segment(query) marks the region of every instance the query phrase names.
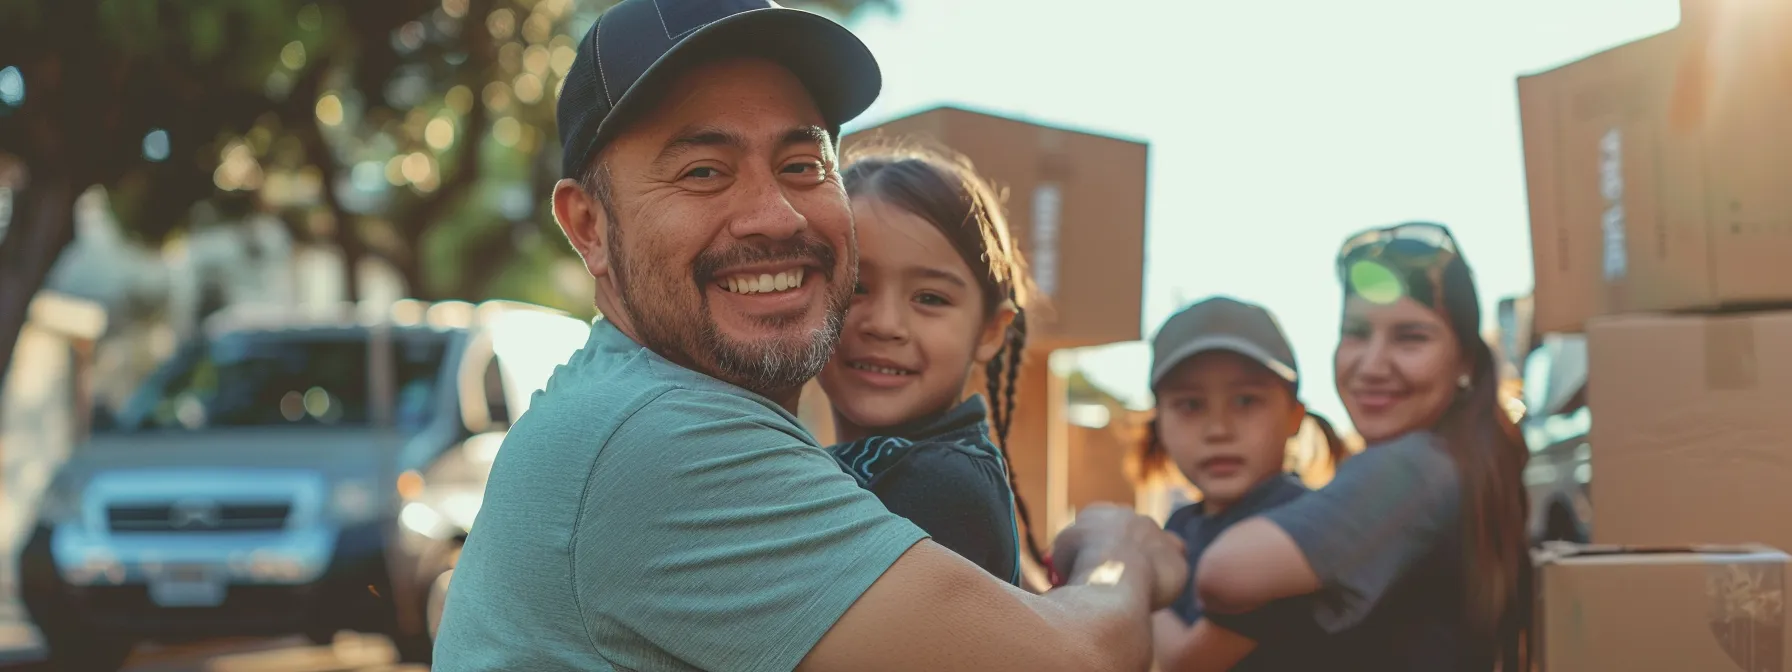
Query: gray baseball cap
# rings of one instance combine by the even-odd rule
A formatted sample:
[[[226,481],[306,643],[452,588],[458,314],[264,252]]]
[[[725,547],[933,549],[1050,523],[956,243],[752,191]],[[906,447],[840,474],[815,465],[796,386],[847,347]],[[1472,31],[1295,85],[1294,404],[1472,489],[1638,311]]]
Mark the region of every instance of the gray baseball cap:
[[[1154,390],[1177,365],[1198,354],[1216,350],[1234,352],[1253,359],[1298,388],[1298,368],[1289,342],[1275,318],[1263,307],[1222,296],[1192,304],[1167,319],[1153,339],[1151,385]]]

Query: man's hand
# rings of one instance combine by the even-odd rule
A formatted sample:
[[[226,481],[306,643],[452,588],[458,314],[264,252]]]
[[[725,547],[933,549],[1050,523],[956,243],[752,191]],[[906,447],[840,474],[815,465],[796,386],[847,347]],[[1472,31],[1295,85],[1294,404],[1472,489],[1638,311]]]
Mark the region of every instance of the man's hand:
[[[1084,672],[1088,670],[1144,670],[1151,665],[1150,610],[1171,603],[1187,586],[1188,570],[1181,541],[1146,518],[1119,506],[1103,505],[1084,509],[1076,524],[1059,535],[1054,563],[1071,577],[1071,585],[1035,596],[1005,583],[929,539],[919,542],[893,564],[843,615],[806,657],[798,672],[937,670],[943,672]]]
[[[1061,532],[1055,540],[1052,561],[1057,571],[1070,578],[1070,584],[1113,582],[1121,572],[1146,572],[1151,586],[1151,606],[1153,610],[1168,607],[1188,587],[1189,575],[1184,544],[1181,539],[1163,530],[1156,522],[1125,507],[1111,504],[1094,504],[1082,510],[1073,525]]]

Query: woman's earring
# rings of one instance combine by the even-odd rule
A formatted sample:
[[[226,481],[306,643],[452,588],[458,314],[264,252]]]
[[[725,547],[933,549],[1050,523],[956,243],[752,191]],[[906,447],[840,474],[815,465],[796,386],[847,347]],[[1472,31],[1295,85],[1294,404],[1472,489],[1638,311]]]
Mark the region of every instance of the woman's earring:
[[[1471,377],[1467,374],[1462,374],[1457,381],[1457,386],[1461,389],[1467,390],[1471,384]]]

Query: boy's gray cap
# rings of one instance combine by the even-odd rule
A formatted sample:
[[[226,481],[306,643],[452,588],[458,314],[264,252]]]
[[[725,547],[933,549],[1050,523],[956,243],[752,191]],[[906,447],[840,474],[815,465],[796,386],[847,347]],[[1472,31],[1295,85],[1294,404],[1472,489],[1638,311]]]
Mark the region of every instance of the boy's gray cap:
[[[1214,297],[1189,306],[1169,318],[1153,338],[1151,378],[1150,383],[1154,390],[1177,365],[1198,354],[1218,350],[1234,352],[1257,361],[1298,388],[1298,368],[1289,342],[1275,318],[1265,308],[1226,297]]]

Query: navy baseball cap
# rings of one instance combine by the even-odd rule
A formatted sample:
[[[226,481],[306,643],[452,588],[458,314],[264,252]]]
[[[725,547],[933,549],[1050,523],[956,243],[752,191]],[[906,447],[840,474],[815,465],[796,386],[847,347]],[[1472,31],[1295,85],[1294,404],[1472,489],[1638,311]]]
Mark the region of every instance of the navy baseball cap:
[[[781,6],[770,0],[624,0],[603,13],[581,41],[557,102],[556,120],[563,151],[563,177],[577,177],[605,145],[681,71],[697,63],[733,56],[757,56],[775,60],[794,73],[809,91],[837,143],[840,126],[868,109],[881,90],[881,73],[870,50],[846,28],[820,15]]]

